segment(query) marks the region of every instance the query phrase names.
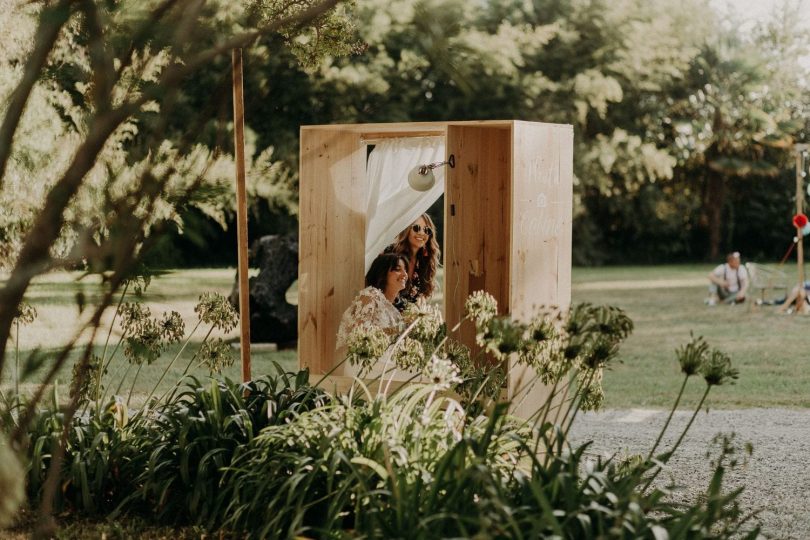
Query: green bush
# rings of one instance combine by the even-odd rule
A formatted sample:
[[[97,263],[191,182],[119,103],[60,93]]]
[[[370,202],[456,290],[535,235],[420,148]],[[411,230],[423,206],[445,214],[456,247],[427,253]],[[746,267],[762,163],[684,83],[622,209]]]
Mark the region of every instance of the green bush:
[[[280,368],[277,376],[266,376],[244,384],[235,383],[227,379],[201,381],[193,377],[186,378],[178,393],[163,404],[137,411],[132,418],[127,418],[124,407],[112,400],[99,414],[87,414],[74,417],[69,434],[61,475],[56,508],[91,516],[110,514],[119,506],[127,510],[149,510],[162,520],[185,521],[204,512],[213,499],[221,469],[226,468],[235,449],[247,443],[266,426],[288,421],[291,415],[326,403],[324,392],[308,386],[306,370],[295,375],[283,372]],[[32,502],[40,499],[51,458],[64,429],[64,413],[56,407],[42,412],[31,425],[28,435],[29,449],[28,495]]]
[[[651,459],[595,459],[587,454],[589,444],[570,450],[562,433],[549,422],[532,428],[507,414],[503,403],[486,416],[467,419],[450,398],[431,402],[429,391],[411,388],[389,399],[381,398],[353,405],[346,402],[306,413],[295,422],[265,430],[235,462],[223,480],[224,498],[230,503],[221,509],[222,528],[254,538],[331,537],[341,530],[349,537],[390,538],[404,537],[419,538],[719,538],[756,537],[759,529],[749,525],[737,502],[740,490],[724,493],[721,487],[730,452],[726,447],[715,467],[714,478],[697,504],[676,504],[667,487],[649,487],[666,455]],[[446,412],[451,409],[459,412],[458,424],[448,426]]]
[[[131,460],[129,464],[135,478],[134,491],[124,505],[129,509],[139,508],[153,513],[158,520],[171,522],[204,521],[218,503],[222,471],[229,467],[235,452],[244,445],[249,444],[265,427],[285,423],[304,411],[325,405],[328,397],[320,390],[308,385],[308,371],[302,371],[293,377],[279,369],[278,375],[261,377],[251,382],[239,384],[226,379],[202,381],[188,376],[181,391],[168,402],[152,410],[145,410],[142,417],[133,424]]]
[[[117,416],[115,403],[111,402],[99,415],[79,416],[73,418],[67,441],[55,508],[61,510],[75,510],[88,515],[103,515],[111,512],[130,491],[134,478],[126,476],[125,464],[129,459],[132,448],[126,430],[121,427]],[[27,486],[29,499],[36,502],[41,498],[51,458],[60,441],[64,429],[65,415],[60,409],[43,410],[32,423],[28,433],[30,463],[27,478]]]
[[[62,505],[84,514],[117,512],[161,522],[198,525],[221,533],[254,538],[308,537],[431,538],[463,537],[498,538],[755,538],[759,531],[738,506],[739,491],[723,491],[725,470],[734,465],[734,448],[726,439],[706,493],[695,503],[684,504],[656,477],[678,448],[711,389],[738,377],[729,357],[698,337],[675,352],[685,380],[672,408],[674,413],[689,378],[699,376],[706,382],[704,394],[688,423],[671,448],[658,449],[672,417],[671,413],[647,456],[603,459],[588,455],[588,444],[571,449],[566,437],[579,411],[601,406],[601,375],[634,325],[620,309],[581,304],[564,314],[551,308],[525,324],[497,315],[497,306],[489,295],[477,292],[467,301],[468,318],[475,322],[477,343],[496,360],[493,371],[509,358],[532,367],[550,391],[550,399],[528,420],[509,415],[509,405],[487,394],[492,379],[481,371],[482,362],[447,345],[443,337],[454,331],[438,326],[430,309],[411,311],[408,331],[398,339],[377,343],[361,331],[349,341],[349,357],[363,367],[379,361],[421,366],[425,382],[387,393],[357,383],[349,394],[335,398],[309,385],[309,372],[282,373],[240,385],[228,380],[187,378],[168,398],[150,401],[130,419],[113,403],[99,415],[79,416],[70,434],[61,480]],[[60,412],[44,413],[32,427],[30,497],[38,497],[48,460],[63,423]],[[422,340],[420,347],[397,352],[409,340],[407,333]],[[423,351],[424,358],[407,351]],[[465,366],[476,367],[463,376]]]

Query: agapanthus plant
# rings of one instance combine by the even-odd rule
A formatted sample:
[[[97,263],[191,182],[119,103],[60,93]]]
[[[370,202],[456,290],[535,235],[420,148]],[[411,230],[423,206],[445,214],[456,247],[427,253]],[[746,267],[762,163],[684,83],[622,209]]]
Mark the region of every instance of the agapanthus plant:
[[[347,355],[346,359],[350,364],[358,367],[361,373],[368,372],[385,353],[392,341],[390,336],[384,332],[381,328],[373,325],[360,325],[350,332],[347,342]]]
[[[633,327],[620,309],[576,305],[568,314],[544,308],[528,323],[497,316],[497,303],[479,293],[474,323],[493,335],[485,337],[501,355],[494,365],[444,335],[434,347],[409,334],[391,336],[369,327],[356,330],[349,346],[354,361],[365,368],[390,361],[392,368],[407,367],[421,375],[419,383],[374,393],[359,379],[349,394],[330,396],[309,386],[309,373],[283,374],[264,390],[254,383],[239,385],[216,379],[201,382],[190,376],[180,394],[151,401],[128,421],[79,422],[66,449],[71,465],[63,471],[72,502],[83,508],[97,508],[108,492],[94,491],[91,505],[82,507],[80,464],[88,463],[98,484],[111,487],[121,510],[150,518],[195,523],[227,535],[259,537],[605,537],[661,538],[678,536],[678,531],[711,531],[713,538],[729,539],[744,529],[746,518],[737,505],[738,492],[722,493],[720,482],[734,455],[726,446],[704,498],[693,505],[673,504],[668,499],[671,491],[650,486],[684,435],[669,451],[648,459],[641,456],[593,458],[586,445],[571,449],[566,433],[580,409],[599,408],[603,370],[616,358],[618,346]],[[687,377],[701,374],[708,390],[738,376],[727,355],[711,349],[699,339],[677,351],[680,364]],[[547,403],[527,418],[510,414],[520,404],[491,398],[500,397],[507,370],[526,365],[533,378],[528,384],[552,383]],[[193,359],[223,364],[226,344],[221,340],[205,341]],[[100,452],[88,440],[114,441],[110,452]],[[52,427],[41,428],[37,440],[52,441]]]
[[[409,336],[420,341],[428,343],[434,342],[442,336],[444,323],[441,311],[438,305],[427,302],[424,298],[419,298],[417,302],[409,303],[403,312],[403,318],[405,322],[410,328]]]

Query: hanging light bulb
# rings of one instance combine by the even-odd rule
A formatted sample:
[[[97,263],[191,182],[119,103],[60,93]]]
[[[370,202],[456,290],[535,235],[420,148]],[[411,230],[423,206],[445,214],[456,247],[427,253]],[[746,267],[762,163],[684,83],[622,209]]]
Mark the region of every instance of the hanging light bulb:
[[[435,176],[432,170],[423,165],[420,165],[411,170],[408,176],[408,180],[410,187],[416,191],[424,192],[430,190],[435,184]]]
[[[456,167],[454,155],[451,154],[447,161],[439,162],[423,165],[418,165],[411,170],[408,175],[408,180],[410,187],[416,191],[424,192],[429,190],[434,187],[436,181],[433,169],[437,168],[444,165],[448,165],[452,168]]]

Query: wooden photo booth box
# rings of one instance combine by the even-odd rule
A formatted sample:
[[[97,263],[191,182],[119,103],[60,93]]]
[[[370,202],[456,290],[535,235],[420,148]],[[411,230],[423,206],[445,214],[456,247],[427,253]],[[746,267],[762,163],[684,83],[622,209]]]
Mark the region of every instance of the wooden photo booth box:
[[[335,350],[336,332],[342,315],[364,283],[364,240],[365,236],[367,144],[374,140],[395,137],[444,136],[447,156],[455,156],[456,167],[446,169],[443,257],[444,271],[444,315],[450,329],[463,317],[465,300],[471,292],[484,289],[497,299],[500,312],[523,320],[531,317],[539,305],[570,305],[573,156],[573,126],[510,120],[305,126],[300,129],[300,229],[298,349],[299,366],[309,368],[314,378],[327,373],[339,362]],[[507,377],[507,397],[523,404],[519,408],[532,411],[545,395],[529,395],[527,400],[516,394],[529,374],[511,365]],[[458,340],[475,350],[473,325],[464,323]],[[339,388],[349,384],[337,369],[332,377]]]

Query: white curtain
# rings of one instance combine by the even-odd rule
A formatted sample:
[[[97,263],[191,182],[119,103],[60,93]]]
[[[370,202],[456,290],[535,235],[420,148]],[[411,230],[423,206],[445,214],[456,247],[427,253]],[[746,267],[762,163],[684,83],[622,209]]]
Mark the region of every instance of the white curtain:
[[[423,213],[444,193],[445,179],[444,166],[433,170],[437,182],[429,191],[421,192],[413,190],[408,183],[408,174],[416,166],[445,160],[444,137],[415,137],[410,138],[387,139],[378,143],[370,153],[367,165],[368,194],[366,240],[365,245],[365,268],[367,272],[375,257],[380,254],[386,246],[394,241],[396,235]]]

